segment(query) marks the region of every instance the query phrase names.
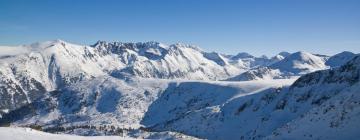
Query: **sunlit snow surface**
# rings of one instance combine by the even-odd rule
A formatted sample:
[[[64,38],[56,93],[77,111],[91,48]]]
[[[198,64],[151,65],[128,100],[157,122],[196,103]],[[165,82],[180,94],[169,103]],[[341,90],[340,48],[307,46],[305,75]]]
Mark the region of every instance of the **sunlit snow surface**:
[[[116,136],[94,136],[90,137],[80,136],[71,135],[59,134],[52,134],[43,132],[28,128],[18,128],[4,127],[0,127],[0,139],[3,140],[131,140],[134,138],[128,138]]]

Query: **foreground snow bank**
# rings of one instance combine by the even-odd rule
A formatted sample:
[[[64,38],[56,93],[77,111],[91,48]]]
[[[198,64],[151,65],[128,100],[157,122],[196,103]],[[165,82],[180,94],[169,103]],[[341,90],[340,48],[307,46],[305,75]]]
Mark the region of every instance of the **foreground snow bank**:
[[[91,137],[77,136],[70,135],[56,134],[52,134],[43,132],[28,128],[10,127],[0,127],[0,139],[3,140],[128,140],[132,138],[127,138],[116,136],[95,136]]]

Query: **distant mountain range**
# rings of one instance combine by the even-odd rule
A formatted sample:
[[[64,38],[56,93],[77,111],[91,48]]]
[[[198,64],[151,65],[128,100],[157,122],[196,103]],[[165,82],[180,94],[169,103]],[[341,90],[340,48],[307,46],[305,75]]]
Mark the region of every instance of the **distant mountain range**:
[[[13,47],[0,46],[0,126],[22,126],[35,128],[43,131],[50,132],[84,135],[124,135],[135,138],[203,139],[351,139],[360,137],[356,130],[360,123],[360,96],[356,94],[360,88],[360,55],[350,52],[342,52],[333,56],[328,56],[301,51],[293,53],[282,52],[272,57],[256,57],[246,53],[239,53],[235,55],[229,55],[213,52],[206,52],[195,46],[180,44],[167,45],[156,42],[134,43],[109,42],[99,41],[93,45],[88,46],[72,44],[61,40],[57,40]]]

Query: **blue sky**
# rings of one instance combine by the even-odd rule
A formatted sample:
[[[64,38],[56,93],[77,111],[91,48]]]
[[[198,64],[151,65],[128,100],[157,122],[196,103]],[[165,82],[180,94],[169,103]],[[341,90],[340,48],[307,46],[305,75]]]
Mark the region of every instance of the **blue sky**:
[[[109,0],[0,0],[0,45],[16,45],[48,40],[61,39],[70,42],[82,44],[93,44],[98,40],[131,42],[146,41],[157,41],[169,44],[179,42],[197,45],[207,51],[215,51],[230,54],[235,54],[239,52],[248,52],[255,55],[273,55],[281,51],[294,52],[300,50],[309,51],[314,53],[331,54],[346,50],[360,53],[360,0],[354,0],[232,0]]]

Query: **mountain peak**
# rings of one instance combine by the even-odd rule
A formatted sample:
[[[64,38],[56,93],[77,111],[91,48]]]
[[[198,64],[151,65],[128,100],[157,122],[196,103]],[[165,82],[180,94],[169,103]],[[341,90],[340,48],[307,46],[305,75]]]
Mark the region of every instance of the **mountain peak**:
[[[250,58],[254,58],[254,56],[248,53],[244,52],[241,52],[236,55],[231,58],[233,59],[237,59]]]
[[[308,61],[314,59],[318,59],[318,57],[308,52],[304,51],[299,51],[297,52],[296,52],[292,54],[291,54],[286,58],[284,58],[291,61],[295,60],[300,61]]]
[[[168,47],[173,48],[188,48],[193,49],[200,52],[203,52],[203,50],[197,46],[188,44],[181,43],[177,42],[179,43],[172,44]]]
[[[344,64],[350,60],[355,56],[357,55],[351,52],[345,51],[340,53],[339,53],[329,58],[328,60],[325,64],[331,67],[338,67]]]
[[[89,46],[93,47],[100,46],[107,44],[107,42],[102,40],[98,40],[95,44]]]
[[[284,57],[288,57],[287,56],[291,55],[291,53],[284,51],[281,52],[277,54],[280,55]]]
[[[325,63],[323,59],[310,53],[304,51],[300,51],[292,54],[280,61],[270,66],[270,67],[275,69],[279,69],[283,71],[290,72],[294,74],[303,74],[314,71],[324,69],[326,68]]]
[[[51,42],[55,43],[67,43],[63,40],[60,39],[56,39]]]

